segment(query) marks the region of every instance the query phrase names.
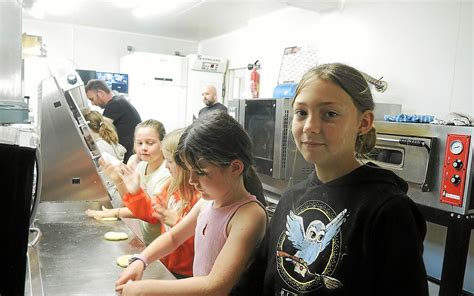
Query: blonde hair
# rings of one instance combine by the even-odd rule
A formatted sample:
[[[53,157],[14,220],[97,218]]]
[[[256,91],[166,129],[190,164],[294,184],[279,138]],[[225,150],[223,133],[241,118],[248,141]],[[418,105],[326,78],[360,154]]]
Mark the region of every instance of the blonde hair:
[[[171,178],[170,183],[168,189],[168,199],[173,194],[177,192],[180,196],[183,202],[179,210],[181,211],[188,206],[191,202],[192,198],[194,194],[194,187],[188,182],[190,175],[188,170],[177,165],[178,169],[175,175]],[[177,129],[170,133],[165,136],[161,144],[162,150],[168,152],[172,156],[174,161],[177,148],[180,138],[184,131],[184,129]]]
[[[103,139],[108,143],[112,145],[118,143],[118,136],[114,126],[103,117],[99,112],[95,111],[90,111],[86,113],[85,112],[84,117],[87,122],[90,129],[99,134],[99,136]]]
[[[360,114],[368,110],[374,111],[374,103],[368,83],[360,72],[356,69],[347,65],[339,63],[331,63],[329,64],[324,64],[310,69],[302,78],[297,87],[294,98],[295,98],[307,84],[310,81],[317,78],[325,81],[329,81],[340,87],[349,95]],[[376,143],[376,132],[375,127],[372,127],[367,133],[358,135],[355,144],[355,152],[357,157],[364,157],[372,151]]]
[[[163,124],[160,121],[152,119],[148,119],[148,120],[142,122],[137,125],[135,129],[135,134],[139,128],[151,128],[155,130],[158,134],[160,142],[163,141],[164,138],[166,134],[165,128]]]

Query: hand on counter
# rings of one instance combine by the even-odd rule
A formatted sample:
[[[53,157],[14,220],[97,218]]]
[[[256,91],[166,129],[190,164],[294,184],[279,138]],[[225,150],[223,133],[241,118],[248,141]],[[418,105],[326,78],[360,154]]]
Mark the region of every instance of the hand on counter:
[[[145,269],[144,264],[140,260],[136,260],[129,265],[122,273],[120,277],[115,284],[115,291],[123,295],[127,295],[128,293],[132,293],[134,288],[133,281],[137,281],[142,279],[144,270]]]
[[[87,209],[85,212],[86,215],[93,218],[98,219],[105,218],[118,217],[118,209],[113,209],[115,208],[110,209],[106,208],[107,207],[102,206],[102,210],[95,210]]]

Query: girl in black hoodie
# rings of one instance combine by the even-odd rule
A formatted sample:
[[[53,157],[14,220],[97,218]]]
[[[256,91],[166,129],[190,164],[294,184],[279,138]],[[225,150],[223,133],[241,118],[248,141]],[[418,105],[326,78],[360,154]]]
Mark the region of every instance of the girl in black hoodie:
[[[422,255],[426,224],[415,204],[406,196],[408,184],[392,172],[382,169],[371,163],[363,163],[362,157],[373,149],[376,140],[373,114],[374,104],[368,84],[359,71],[346,65],[334,63],[322,65],[312,69],[304,75],[297,88],[293,106],[292,132],[298,149],[307,161],[315,164],[315,171],[307,180],[288,189],[283,195],[272,219],[266,236],[252,266],[233,293],[240,294],[273,295],[428,295],[427,280]]]

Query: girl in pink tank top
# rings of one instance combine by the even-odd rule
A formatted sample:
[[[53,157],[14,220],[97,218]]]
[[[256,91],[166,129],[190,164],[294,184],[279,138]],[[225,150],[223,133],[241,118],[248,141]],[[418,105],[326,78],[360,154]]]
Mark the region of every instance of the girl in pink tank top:
[[[170,230],[157,238],[133,261],[116,282],[116,291],[125,295],[137,293],[162,295],[228,295],[252,259],[255,250],[264,236],[267,220],[266,212],[263,206],[255,197],[256,192],[249,193],[244,185],[244,179],[253,174],[251,165],[253,160],[251,142],[247,134],[236,120],[224,112],[212,112],[202,116],[186,129],[180,139],[175,156],[176,163],[190,171],[189,183],[201,194],[201,198],[187,215]],[[193,235],[195,236],[195,253],[192,278],[172,281],[168,280],[141,280],[145,269],[148,264],[167,255]]]

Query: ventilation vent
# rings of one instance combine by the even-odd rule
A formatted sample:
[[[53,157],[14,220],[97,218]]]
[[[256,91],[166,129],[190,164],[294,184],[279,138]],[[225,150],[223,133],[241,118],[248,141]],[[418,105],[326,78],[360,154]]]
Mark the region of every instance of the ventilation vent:
[[[38,101],[40,101],[41,103],[42,97],[42,83],[40,83],[38,87],[38,90],[37,95]]]

